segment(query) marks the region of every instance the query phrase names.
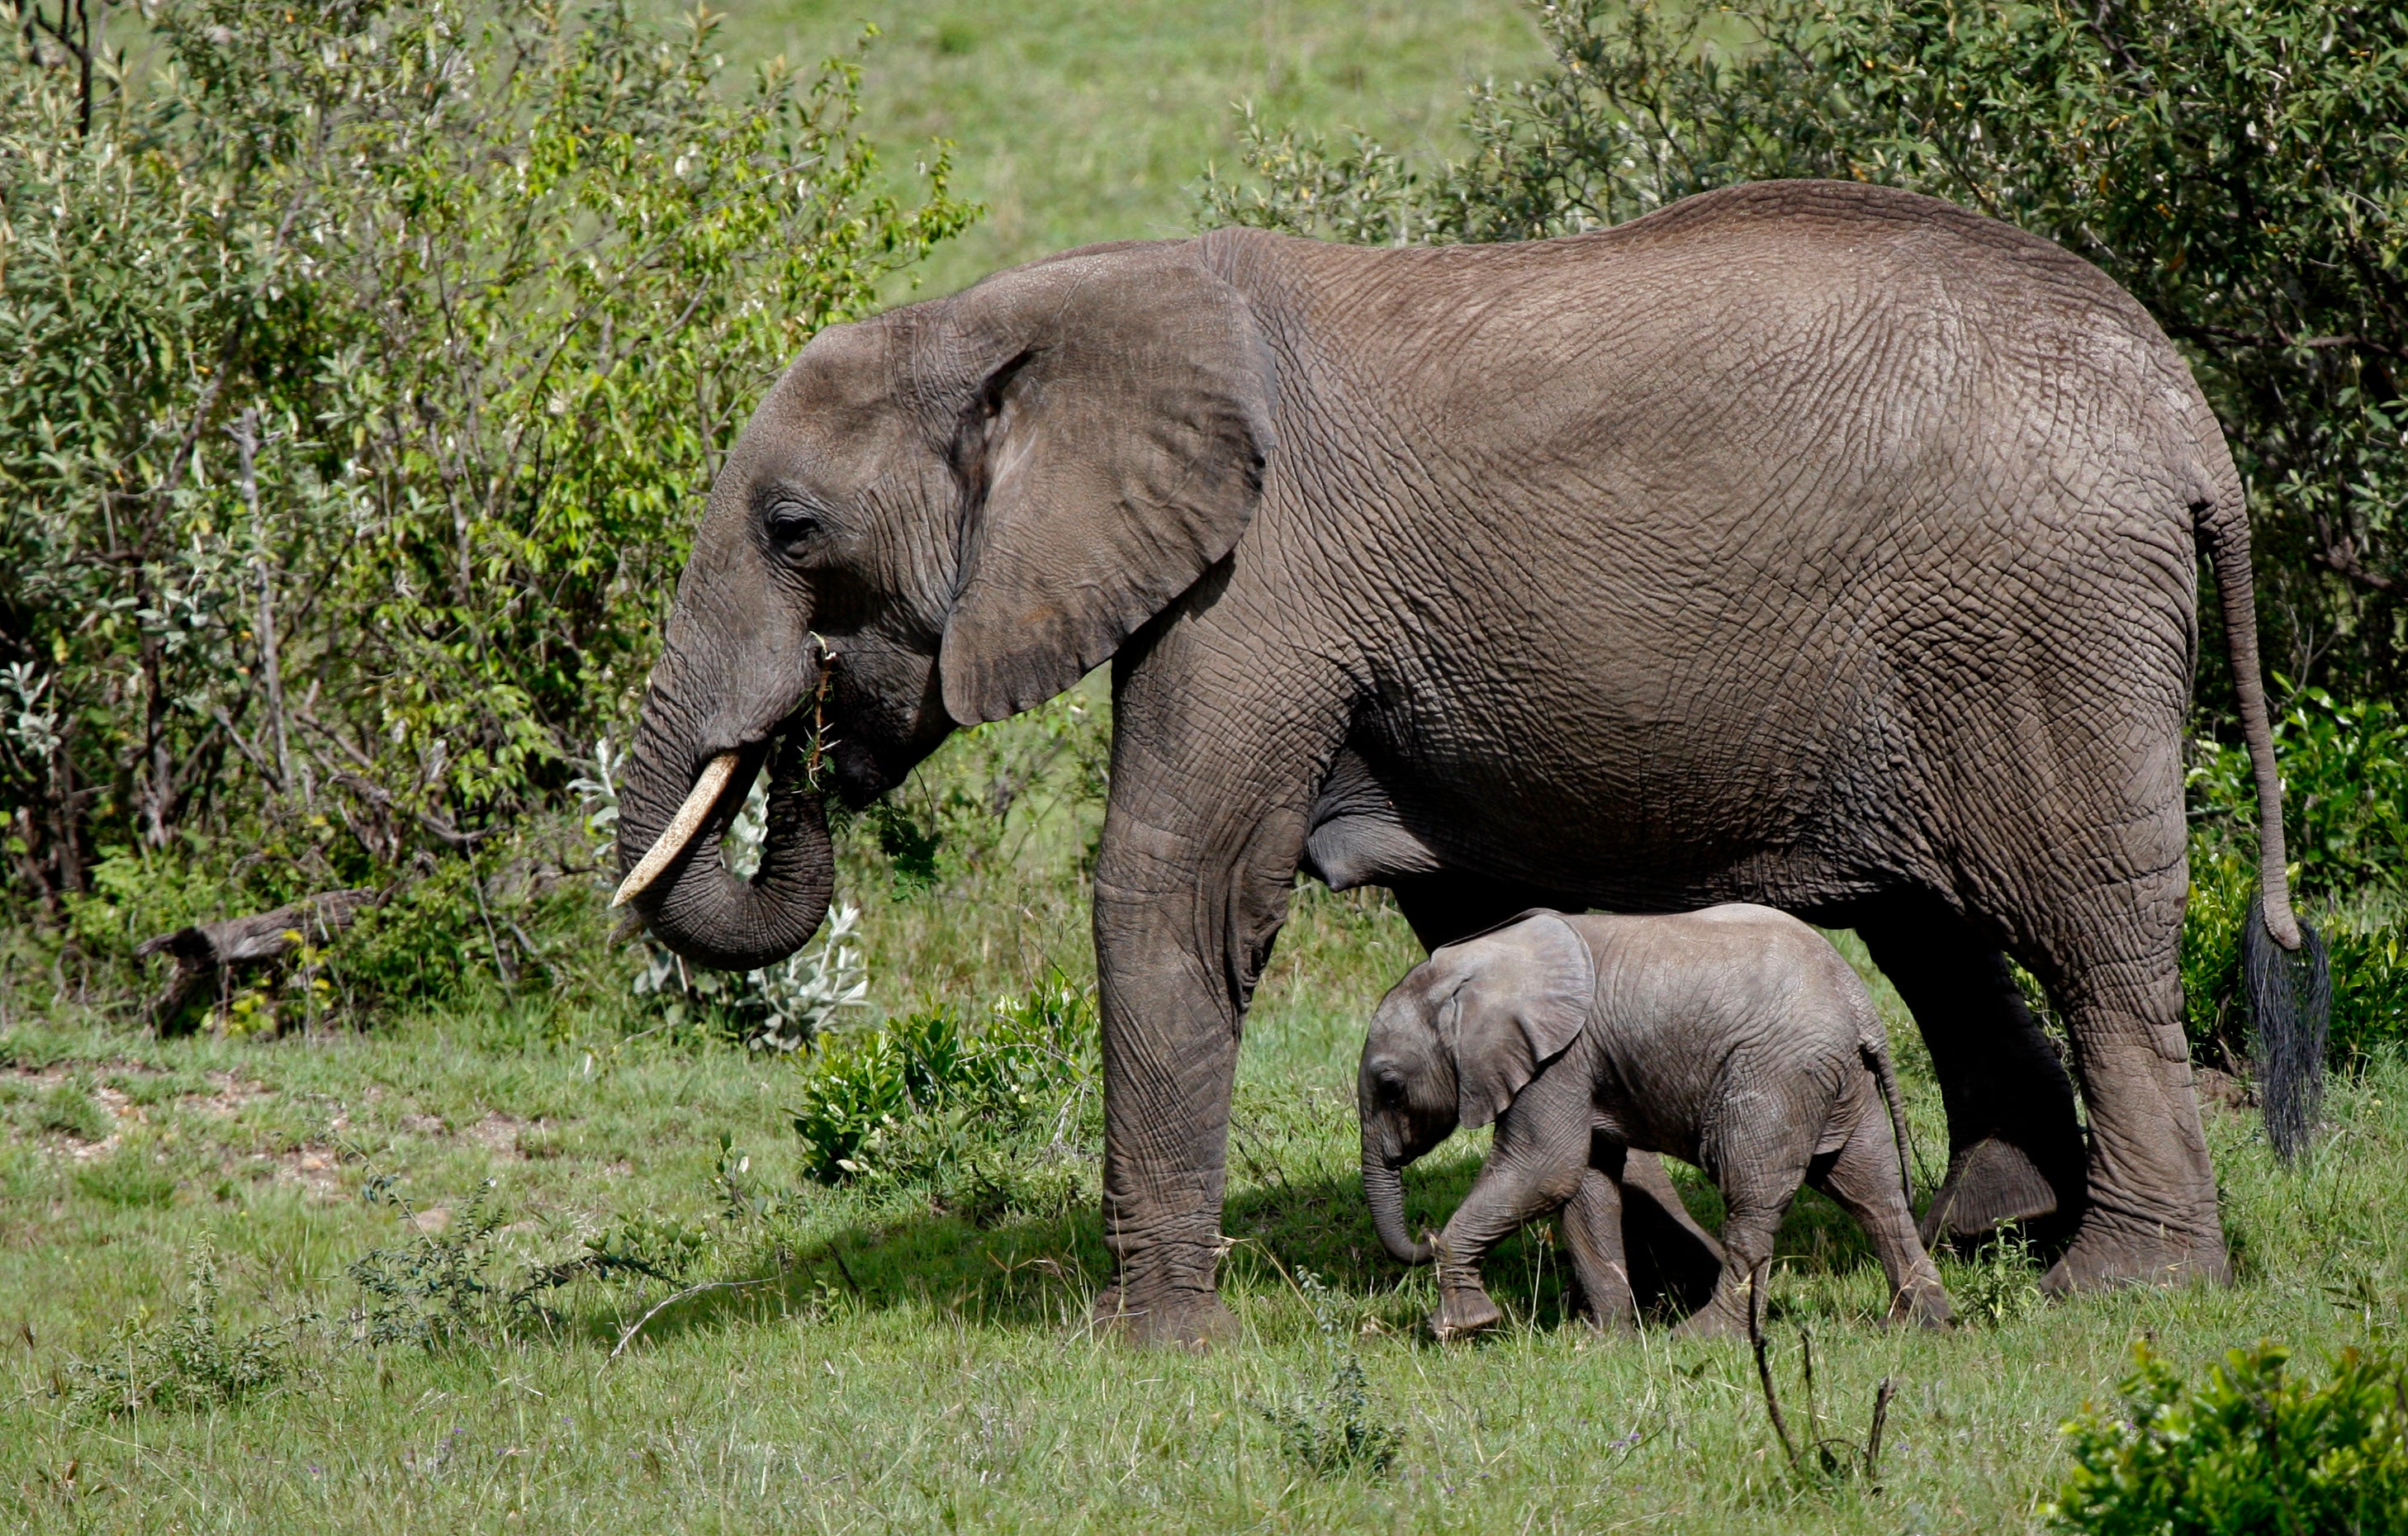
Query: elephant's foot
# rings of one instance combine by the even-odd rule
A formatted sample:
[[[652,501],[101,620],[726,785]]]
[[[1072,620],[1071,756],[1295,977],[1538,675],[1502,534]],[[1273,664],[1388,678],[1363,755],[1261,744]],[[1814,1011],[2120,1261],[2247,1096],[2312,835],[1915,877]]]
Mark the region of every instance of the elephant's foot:
[[[1953,1306],[1935,1274],[1928,1278],[1919,1278],[1910,1283],[1894,1297],[1885,1325],[1909,1323],[1928,1328],[1945,1329],[1954,1325]]]
[[[2139,1285],[2172,1285],[2196,1283],[2228,1285],[2231,1279],[2229,1256],[2219,1232],[2193,1233],[2169,1227],[2103,1220],[2095,1206],[2065,1254],[2042,1278],[2042,1292],[2053,1296]]]
[[[1741,1306],[1727,1303],[1718,1297],[1714,1301],[1685,1318],[1672,1329],[1674,1338],[1713,1340],[1746,1337],[1748,1331],[1744,1313]]]
[[[1116,1283],[1098,1295],[1092,1314],[1095,1330],[1139,1347],[1168,1347],[1199,1351],[1235,1337],[1236,1318],[1212,1290],[1188,1287],[1162,1287],[1133,1294]]]
[[[1974,1144],[1954,1159],[1947,1180],[1927,1208],[1918,1233],[1927,1249],[1955,1238],[1979,1238],[2010,1222],[2062,1227],[2061,1210],[2067,1203],[2026,1149],[1994,1136]]]
[[[1450,1288],[1442,1292],[1441,1304],[1429,1320],[1433,1335],[1441,1341],[1466,1338],[1494,1328],[1503,1320],[1503,1314],[1484,1289],[1472,1288],[1458,1289]]]

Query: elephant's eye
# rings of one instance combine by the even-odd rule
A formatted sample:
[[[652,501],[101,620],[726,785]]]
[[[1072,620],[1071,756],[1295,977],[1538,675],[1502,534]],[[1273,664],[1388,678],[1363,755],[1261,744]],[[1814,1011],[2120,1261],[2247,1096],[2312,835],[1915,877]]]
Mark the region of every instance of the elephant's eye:
[[[1380,1102],[1388,1106],[1401,1104],[1407,1097],[1405,1084],[1400,1078],[1383,1074],[1375,1079],[1375,1093]]]
[[[769,504],[765,514],[767,530],[773,539],[781,544],[791,544],[810,538],[820,532],[822,522],[812,509],[797,501],[781,498]]]

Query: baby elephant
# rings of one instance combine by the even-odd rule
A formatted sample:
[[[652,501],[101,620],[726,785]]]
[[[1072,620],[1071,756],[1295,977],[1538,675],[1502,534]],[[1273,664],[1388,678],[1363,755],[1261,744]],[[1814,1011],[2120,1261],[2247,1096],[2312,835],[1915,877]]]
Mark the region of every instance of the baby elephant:
[[[1541,911],[1436,952],[1384,998],[1370,1027],[1358,1075],[1364,1183],[1383,1244],[1407,1264],[1438,1259],[1441,1300],[1432,1327],[1443,1337],[1489,1327],[1501,1315],[1483,1287],[1478,1266],[1492,1245],[1527,1221],[1560,1208],[1585,1311],[1598,1327],[1629,1327],[1635,1314],[1622,1240],[1620,1177],[1629,1149],[1670,1154],[1702,1168],[1725,1195],[1724,1266],[1710,1304],[1683,1325],[1688,1333],[1745,1331],[1751,1275],[1771,1256],[1777,1227],[1802,1181],[1813,1183],[1866,1228],[1894,1294],[1889,1315],[1943,1326],[1952,1309],[1911,1215],[1905,1132],[1885,1037],[1862,982],[1831,946],[1802,923],[1766,907],[1727,905],[1680,916],[1567,915]],[[1404,1222],[1400,1171],[1456,1128],[1497,1122],[1493,1151],[1434,1246],[1411,1241]]]

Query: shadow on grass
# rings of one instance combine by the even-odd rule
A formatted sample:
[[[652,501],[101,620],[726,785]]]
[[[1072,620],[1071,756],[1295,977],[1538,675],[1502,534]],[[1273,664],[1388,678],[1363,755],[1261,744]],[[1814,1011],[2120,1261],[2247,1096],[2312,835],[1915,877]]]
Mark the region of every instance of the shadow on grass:
[[[941,1315],[982,1329],[1070,1334],[1082,1330],[1111,1270],[1096,1212],[1082,1208],[1050,1217],[1013,1215],[982,1227],[953,1212],[889,1210],[782,1235],[766,1233],[770,1260],[740,1286],[701,1292],[652,1317],[640,1333],[652,1345],[685,1333],[843,1313]],[[1408,1270],[1386,1256],[1372,1227],[1358,1180],[1351,1175],[1284,1180],[1274,1174],[1271,1183],[1240,1187],[1226,1202],[1223,1227],[1231,1242],[1220,1276],[1229,1296],[1295,1296],[1297,1276],[1307,1270],[1367,1317],[1398,1332],[1415,1330],[1436,1298],[1427,1269]],[[1547,1328],[1577,1323],[1555,1223],[1541,1220],[1498,1245],[1483,1268],[1493,1296],[1516,1325]],[[1778,1240],[1782,1272],[1790,1278],[1837,1278],[1877,1266],[1859,1228],[1827,1199],[1806,1190],[1792,1205]],[[1427,1158],[1408,1176],[1408,1217],[1414,1229],[1438,1227],[1468,1192],[1480,1160],[1468,1152]],[[1718,1192],[1693,1168],[1667,1163],[1686,1205],[1708,1230],[1718,1229],[1722,1213]],[[1828,1299],[1788,1305],[1776,1296],[1771,1314],[1831,1313]],[[595,1316],[588,1328],[614,1342],[623,1323]]]

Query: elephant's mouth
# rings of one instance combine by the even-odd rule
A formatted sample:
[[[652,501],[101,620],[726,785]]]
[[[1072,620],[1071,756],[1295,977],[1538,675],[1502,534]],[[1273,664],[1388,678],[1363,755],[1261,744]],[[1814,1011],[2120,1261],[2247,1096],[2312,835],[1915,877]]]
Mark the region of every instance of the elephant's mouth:
[[[686,760],[671,743],[640,738],[622,799],[619,839],[624,879],[613,904],[628,903],[660,941],[695,963],[734,970],[752,970],[784,958],[810,940],[824,916],[833,889],[833,855],[821,795],[812,782],[811,730],[789,729],[743,748],[717,754],[683,782],[669,777],[668,764]],[[719,841],[766,764],[769,776],[766,833],[760,865],[749,881],[737,876],[719,854]]]

